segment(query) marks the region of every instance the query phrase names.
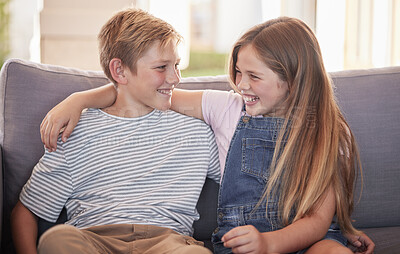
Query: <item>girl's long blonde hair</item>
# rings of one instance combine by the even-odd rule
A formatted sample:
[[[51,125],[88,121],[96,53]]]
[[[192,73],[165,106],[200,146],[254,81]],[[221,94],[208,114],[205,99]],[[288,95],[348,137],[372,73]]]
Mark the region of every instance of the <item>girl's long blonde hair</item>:
[[[336,210],[336,217],[343,232],[358,233],[351,223],[351,216],[354,204],[354,192],[356,179],[359,170],[361,176],[361,165],[355,139],[334,98],[333,85],[324,67],[319,45],[315,36],[311,29],[303,21],[293,18],[281,17],[255,26],[242,36],[234,46],[230,56],[229,71],[232,86],[236,88],[236,66],[239,49],[246,45],[252,45],[260,59],[284,81],[288,82],[289,90],[287,101],[285,129],[289,128],[287,132],[282,131],[279,137],[270,169],[271,173],[266,189],[259,203],[273,195],[279,194],[279,213],[283,225],[287,225],[299,219],[314,213],[323,200],[329,188],[333,188],[335,194]],[[281,148],[282,139],[287,140],[285,146]],[[297,212],[292,219],[292,209]]]

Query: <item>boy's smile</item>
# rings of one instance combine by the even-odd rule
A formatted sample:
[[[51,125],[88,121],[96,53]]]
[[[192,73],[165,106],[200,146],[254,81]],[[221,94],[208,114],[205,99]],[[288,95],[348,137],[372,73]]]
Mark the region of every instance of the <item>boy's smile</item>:
[[[172,91],[174,90],[171,89],[157,89],[158,92],[162,94],[164,94],[170,96],[172,95]]]
[[[161,48],[159,41],[155,41],[145,52],[141,58],[139,58],[136,64],[136,73],[126,66],[123,67],[124,81],[118,84],[118,92],[117,99],[114,104],[106,111],[110,113],[115,111],[119,116],[130,117],[136,117],[148,114],[154,109],[167,110],[171,107],[171,102],[172,92],[175,87],[180,81],[180,72],[178,67],[180,59],[178,55],[175,41],[171,41]]]

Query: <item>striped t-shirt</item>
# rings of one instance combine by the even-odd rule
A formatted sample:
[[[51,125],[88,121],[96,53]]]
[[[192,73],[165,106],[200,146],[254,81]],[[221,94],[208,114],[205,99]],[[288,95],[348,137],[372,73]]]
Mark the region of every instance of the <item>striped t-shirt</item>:
[[[65,205],[69,219],[66,223],[81,228],[110,224],[147,224],[170,228],[182,234],[191,235],[193,221],[199,218],[196,205],[206,177],[210,177],[218,183],[220,175],[218,152],[213,133],[207,124],[200,120],[185,116],[172,111],[155,110],[144,116],[136,118],[124,118],[110,115],[98,109],[89,109],[82,114],[78,124],[66,143],[62,143],[59,138],[57,151],[50,153],[46,152],[35,167],[30,178],[21,191],[20,200],[27,208],[39,217],[54,223]]]

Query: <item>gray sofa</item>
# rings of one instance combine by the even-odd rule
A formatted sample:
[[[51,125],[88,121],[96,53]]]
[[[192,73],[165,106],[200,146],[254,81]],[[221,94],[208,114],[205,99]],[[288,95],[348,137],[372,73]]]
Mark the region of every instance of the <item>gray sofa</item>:
[[[361,198],[357,203],[354,214],[355,226],[365,231],[376,243],[376,253],[400,253],[400,87],[400,66],[376,69],[344,71],[331,73],[336,87],[336,92],[339,104],[356,136],[360,149],[364,172],[364,185]],[[0,157],[2,168],[0,172],[0,203],[1,253],[13,253],[10,229],[10,213],[17,200],[21,188],[30,175],[32,169],[44,151],[39,132],[39,125],[46,113],[55,105],[73,92],[100,86],[109,82],[102,73],[34,63],[16,59],[11,59],[5,63],[1,71],[0,90],[0,142],[1,150]],[[209,240],[212,232],[216,226],[216,199],[219,185],[207,179],[198,206],[202,218],[194,224],[196,238],[205,242],[207,246],[211,246]],[[213,77],[202,77],[184,78],[180,87],[190,89],[216,89],[225,90],[230,89],[225,75]],[[40,233],[52,224],[40,220]],[[64,212],[59,221],[65,220]]]

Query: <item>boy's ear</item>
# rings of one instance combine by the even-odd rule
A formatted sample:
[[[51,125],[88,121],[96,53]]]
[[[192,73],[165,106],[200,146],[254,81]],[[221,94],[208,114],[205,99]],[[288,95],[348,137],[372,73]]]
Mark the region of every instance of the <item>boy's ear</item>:
[[[127,79],[124,73],[124,66],[122,65],[122,61],[118,58],[113,58],[110,62],[109,66],[110,72],[114,80],[119,84],[127,84]]]

